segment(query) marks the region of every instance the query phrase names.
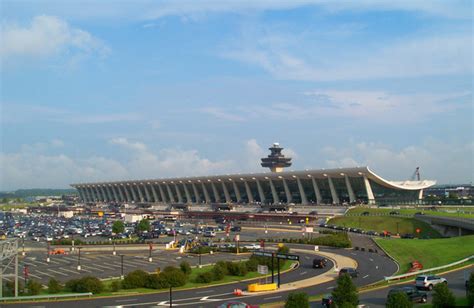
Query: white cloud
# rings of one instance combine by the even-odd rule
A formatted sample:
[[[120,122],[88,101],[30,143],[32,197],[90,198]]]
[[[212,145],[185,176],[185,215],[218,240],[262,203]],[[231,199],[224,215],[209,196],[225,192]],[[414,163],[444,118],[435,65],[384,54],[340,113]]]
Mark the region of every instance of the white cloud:
[[[238,122],[246,120],[244,118],[234,113],[230,113],[226,112],[220,108],[214,107],[206,107],[201,109],[201,112],[212,115],[213,116],[218,119],[228,121],[234,121]]]
[[[102,56],[107,54],[109,50],[103,43],[88,32],[81,29],[72,27],[65,21],[57,17],[42,15],[33,18],[31,24],[27,27],[23,27],[16,24],[8,23],[2,25],[0,29],[1,44],[0,47],[0,54],[3,59],[26,56],[27,57],[44,57],[66,53],[78,54],[79,53],[86,54],[97,53]]]
[[[445,142],[431,139],[419,144],[406,146],[397,150],[386,144],[367,142],[351,143],[344,147],[325,147],[321,152],[323,156],[328,158],[325,163],[326,166],[331,168],[342,167],[363,166],[368,165],[372,170],[385,178],[395,180],[408,180],[415,169],[418,165],[423,179],[431,179],[436,180],[440,183],[468,183],[473,181],[474,169],[473,159],[474,155],[474,142],[464,144]]]

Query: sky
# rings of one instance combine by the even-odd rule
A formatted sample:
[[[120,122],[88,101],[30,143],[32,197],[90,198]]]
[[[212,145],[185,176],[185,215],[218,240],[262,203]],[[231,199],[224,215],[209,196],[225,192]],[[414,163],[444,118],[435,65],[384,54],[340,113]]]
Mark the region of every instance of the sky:
[[[178,1],[125,0],[82,1],[43,0],[1,0],[0,5],[0,136],[0,191],[27,188],[67,188],[70,183],[266,171],[259,164],[273,142],[279,142],[293,159],[292,170],[366,166],[388,180],[408,180],[419,166],[422,179],[432,179],[441,184],[472,183],[474,174],[473,47],[473,1],[411,0],[389,1],[368,0],[352,1],[304,0]]]

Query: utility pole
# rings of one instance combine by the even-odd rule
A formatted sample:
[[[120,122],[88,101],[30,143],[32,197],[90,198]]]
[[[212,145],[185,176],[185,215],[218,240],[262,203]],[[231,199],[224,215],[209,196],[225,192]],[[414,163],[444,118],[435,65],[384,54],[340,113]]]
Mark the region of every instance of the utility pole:
[[[172,286],[170,286],[169,295],[170,303],[170,307],[172,307]]]
[[[77,248],[78,250],[78,259],[77,270],[80,271],[81,271],[81,248],[83,247],[79,247]]]
[[[122,255],[124,254],[120,255],[121,259],[121,279],[124,279],[124,268],[123,263],[124,265],[123,261],[124,263],[124,255]]]
[[[47,245],[47,255],[46,262],[49,263],[50,261],[50,243],[48,240]]]

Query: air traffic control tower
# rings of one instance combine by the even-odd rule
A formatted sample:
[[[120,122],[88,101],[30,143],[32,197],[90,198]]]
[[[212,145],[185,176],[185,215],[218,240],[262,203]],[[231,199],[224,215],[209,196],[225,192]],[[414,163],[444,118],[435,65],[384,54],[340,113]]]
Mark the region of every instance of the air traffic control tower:
[[[282,172],[283,168],[291,166],[291,158],[288,157],[288,158],[284,156],[281,152],[284,148],[280,147],[279,143],[274,143],[272,147],[268,149],[272,152],[268,156],[261,159],[262,161],[261,166],[264,167],[268,167],[273,172]]]

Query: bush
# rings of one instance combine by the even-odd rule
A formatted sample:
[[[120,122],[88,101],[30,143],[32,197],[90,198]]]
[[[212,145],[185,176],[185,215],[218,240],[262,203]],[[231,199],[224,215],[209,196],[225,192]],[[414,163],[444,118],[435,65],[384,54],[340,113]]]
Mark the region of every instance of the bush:
[[[61,292],[62,288],[62,286],[59,282],[59,281],[54,278],[50,278],[48,284],[48,293],[53,294],[55,294]]]
[[[386,304],[386,308],[410,308],[414,305],[408,297],[406,293],[402,292],[394,292],[396,293],[391,293],[388,297]]]
[[[229,275],[236,276],[242,276],[246,275],[248,271],[247,268],[246,264],[244,262],[240,262],[236,263],[237,262],[232,262],[228,261],[227,263],[226,261],[227,269]]]
[[[15,285],[13,281],[5,281],[7,282],[3,284],[3,292],[2,292],[4,297],[13,297],[14,295]],[[19,279],[18,284],[18,294],[24,293],[24,289],[23,284]]]
[[[438,308],[449,307],[455,306],[455,298],[445,283],[441,283],[436,285],[435,285],[433,289],[434,290],[432,304],[434,308]]]
[[[189,276],[191,274],[192,270],[190,264],[186,261],[182,261],[180,264],[180,269],[185,275]]]
[[[333,290],[332,295],[334,299],[335,304],[339,307],[345,303],[347,303],[355,307],[358,305],[358,296],[356,287],[353,282],[349,275],[345,274],[339,276],[337,280],[337,287]]]
[[[155,289],[159,289],[166,288],[167,286],[162,277],[161,277],[157,274],[150,274],[147,278],[145,285],[146,288]]]
[[[175,267],[169,266],[168,266],[159,274],[159,278],[162,279],[164,285],[167,285],[164,287],[176,287],[183,286],[187,281],[187,276],[179,269]]]
[[[28,295],[37,295],[41,292],[42,288],[42,284],[34,280],[30,279],[27,283]]]
[[[110,289],[112,292],[116,292],[120,290],[121,288],[121,281],[117,280],[115,280],[110,283]]]
[[[303,292],[293,292],[289,294],[284,307],[287,308],[308,308],[310,307],[309,302],[309,298],[307,294]]]
[[[122,288],[127,289],[140,288],[145,286],[145,283],[149,275],[149,274],[142,270],[136,270],[127,274],[124,278],[122,282]]]
[[[248,271],[251,272],[257,271],[259,263],[257,258],[254,256],[253,256],[247,261],[246,262],[246,266]]]
[[[85,277],[78,279],[73,279],[66,282],[66,288],[73,292],[81,293],[90,292],[94,293],[95,294],[100,293],[103,291],[104,287],[102,281],[95,277],[91,276],[85,276]]]
[[[212,272],[213,276],[213,280],[215,281],[222,280],[226,275],[227,269],[224,267],[215,265],[213,268]]]
[[[210,271],[207,272],[199,273],[195,279],[195,282],[198,283],[209,283],[213,281],[214,277],[213,273]]]

